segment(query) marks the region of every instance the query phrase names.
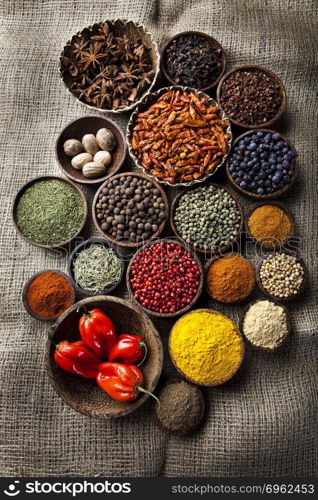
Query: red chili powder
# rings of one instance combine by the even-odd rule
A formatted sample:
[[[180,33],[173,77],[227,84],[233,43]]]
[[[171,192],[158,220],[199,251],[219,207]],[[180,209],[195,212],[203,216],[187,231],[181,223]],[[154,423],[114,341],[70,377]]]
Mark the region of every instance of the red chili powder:
[[[27,291],[26,298],[28,304],[33,313],[44,318],[54,318],[60,315],[73,304],[73,289],[65,277],[58,273],[47,271],[36,277],[30,284]]]

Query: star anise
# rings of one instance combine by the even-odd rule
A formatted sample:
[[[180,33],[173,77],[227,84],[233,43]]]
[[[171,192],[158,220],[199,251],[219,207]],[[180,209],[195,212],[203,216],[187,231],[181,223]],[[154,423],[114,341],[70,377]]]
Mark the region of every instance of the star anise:
[[[122,64],[120,68],[121,70],[115,80],[126,80],[129,82],[133,82],[133,80],[137,80],[138,78],[137,73],[139,72],[139,68],[132,64],[129,66],[125,65],[127,64]]]
[[[106,22],[95,26],[91,29],[86,29],[80,34],[75,36],[67,46],[61,59],[61,71],[65,82],[73,94],[82,101],[103,109],[118,109],[127,107],[137,100],[150,85],[154,77],[149,49],[141,39],[131,39],[128,34],[115,35],[112,25]]]
[[[100,59],[107,57],[107,54],[100,52],[101,47],[101,43],[95,42],[88,48],[88,51],[82,51],[81,56],[79,63],[84,66],[83,67],[83,71],[86,71],[91,65],[94,69],[97,65],[101,65],[100,64],[99,58]]]

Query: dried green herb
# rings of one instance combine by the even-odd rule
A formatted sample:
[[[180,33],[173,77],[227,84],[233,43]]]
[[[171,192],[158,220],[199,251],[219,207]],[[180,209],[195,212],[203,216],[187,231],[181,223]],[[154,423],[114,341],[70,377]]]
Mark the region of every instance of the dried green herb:
[[[17,206],[17,218],[18,224],[23,234],[36,243],[47,245],[52,245],[61,243],[73,237],[78,231],[81,225],[84,213],[83,203],[79,194],[70,186],[64,182],[55,179],[39,181],[30,186],[23,194],[20,199]]]
[[[76,283],[82,288],[86,290],[95,292],[102,291],[110,287],[119,281],[121,274],[121,269],[122,265],[120,260],[112,249],[102,244],[91,244],[89,247],[81,251],[77,256],[74,263],[74,275]]]

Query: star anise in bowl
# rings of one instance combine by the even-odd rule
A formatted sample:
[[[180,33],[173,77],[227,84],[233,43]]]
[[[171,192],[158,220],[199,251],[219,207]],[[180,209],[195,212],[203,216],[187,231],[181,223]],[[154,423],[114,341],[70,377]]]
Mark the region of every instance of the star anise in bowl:
[[[156,44],[153,40],[151,35],[144,27],[133,22],[119,19],[95,24],[74,35],[64,48],[60,58],[60,69],[62,80],[70,92],[81,102],[90,107],[97,108],[102,111],[115,112],[127,111],[137,105],[145,95],[149,93],[155,82],[159,69],[159,56]]]

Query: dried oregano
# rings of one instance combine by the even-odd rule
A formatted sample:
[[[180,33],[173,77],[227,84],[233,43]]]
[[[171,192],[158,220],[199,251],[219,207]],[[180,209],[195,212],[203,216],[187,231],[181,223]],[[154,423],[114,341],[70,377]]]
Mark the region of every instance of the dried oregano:
[[[47,245],[52,245],[61,243],[73,237],[79,230],[84,214],[84,210],[83,203],[79,194],[70,186],[62,181],[53,179],[39,181],[30,186],[23,194],[20,199],[17,206],[17,218],[18,224],[23,234],[36,243]]]

